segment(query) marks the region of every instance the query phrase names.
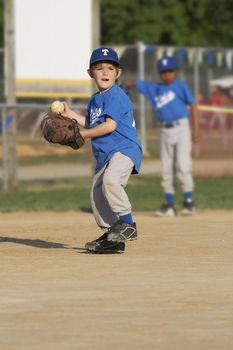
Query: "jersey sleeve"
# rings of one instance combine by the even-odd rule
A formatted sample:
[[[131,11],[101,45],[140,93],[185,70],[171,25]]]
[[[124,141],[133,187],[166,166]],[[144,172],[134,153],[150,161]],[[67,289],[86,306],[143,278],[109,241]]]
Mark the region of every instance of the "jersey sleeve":
[[[192,104],[196,103],[195,102],[194,96],[193,95],[187,83],[183,81],[182,83],[183,87],[183,95],[184,101],[187,105]]]
[[[146,98],[150,100],[151,99],[152,83],[141,80],[137,80],[136,83],[136,88],[138,92],[143,94]]]
[[[112,94],[106,102],[105,107],[103,111],[103,115],[111,117],[115,122],[117,122],[121,119],[123,115],[125,115],[128,110],[130,106],[125,102],[125,98],[124,100],[121,95],[117,94],[113,95]]]
[[[145,97],[150,98],[150,89],[149,85],[150,85],[149,83],[143,80],[137,80],[136,83],[136,88],[138,91],[139,92],[145,96]]]

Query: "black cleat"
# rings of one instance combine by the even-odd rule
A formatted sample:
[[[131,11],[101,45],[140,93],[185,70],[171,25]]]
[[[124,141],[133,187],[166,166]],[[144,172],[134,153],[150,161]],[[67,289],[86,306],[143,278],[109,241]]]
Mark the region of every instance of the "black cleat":
[[[189,202],[188,201],[184,201],[183,203],[183,207],[181,211],[181,214],[186,216],[193,215],[195,214],[196,210],[195,205],[193,201]]]
[[[160,208],[160,209],[155,212],[155,216],[160,217],[172,217],[176,216],[176,210],[173,204],[165,203],[167,204],[163,204]]]
[[[95,249],[96,246],[100,245],[100,242],[103,240],[107,239],[107,238],[109,231],[109,230],[107,231],[102,235],[98,238],[97,239],[90,242],[87,242],[85,245],[85,249],[90,250],[90,251]]]
[[[107,236],[108,241],[121,242],[136,240],[137,238],[137,232],[136,223],[130,224],[120,221],[118,221],[112,226]]]
[[[123,253],[125,250],[125,243],[123,242],[118,242],[110,241],[107,239],[103,239],[96,243],[99,243],[97,244],[90,249],[86,248],[89,252],[97,254],[108,254]]]

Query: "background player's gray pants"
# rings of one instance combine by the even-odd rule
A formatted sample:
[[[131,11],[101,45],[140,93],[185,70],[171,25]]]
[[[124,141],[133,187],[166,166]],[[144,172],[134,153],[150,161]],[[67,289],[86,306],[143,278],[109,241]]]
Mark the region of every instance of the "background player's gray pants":
[[[94,176],[91,191],[91,203],[95,220],[100,227],[111,227],[118,219],[118,215],[125,215],[131,213],[131,205],[124,189],[130,176],[134,165],[131,159],[119,152],[116,152],[109,162]]]
[[[173,161],[176,160],[176,165],[177,175],[180,181],[183,192],[191,192],[193,189],[192,166],[191,153],[192,142],[191,141],[191,132],[188,117],[183,119],[179,120],[179,125],[172,128],[161,128],[161,151],[162,173],[162,186],[165,192],[173,194],[175,191],[173,178],[175,174],[174,173]]]

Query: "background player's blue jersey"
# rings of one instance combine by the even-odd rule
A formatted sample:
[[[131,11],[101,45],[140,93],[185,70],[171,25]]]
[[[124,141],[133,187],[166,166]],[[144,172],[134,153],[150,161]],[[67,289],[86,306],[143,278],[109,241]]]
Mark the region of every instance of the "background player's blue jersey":
[[[145,95],[145,96],[151,103],[153,109],[156,115],[161,122],[171,122],[179,119],[189,117],[189,111],[187,105],[195,103],[194,98],[187,84],[183,80],[176,79],[170,84],[148,82],[140,80],[136,81],[136,87],[139,92]]]
[[[142,150],[138,139],[134,121],[131,102],[129,98],[121,88],[115,85],[112,88],[102,93],[97,92],[91,97],[88,105],[87,122],[90,128],[95,127],[104,122],[107,116],[111,117],[117,124],[116,129],[111,133],[98,137],[92,138],[92,147],[96,162],[96,172],[98,172],[112,157],[116,152],[120,152],[129,157],[133,161],[134,165],[133,173],[138,173],[141,164],[142,156]]]

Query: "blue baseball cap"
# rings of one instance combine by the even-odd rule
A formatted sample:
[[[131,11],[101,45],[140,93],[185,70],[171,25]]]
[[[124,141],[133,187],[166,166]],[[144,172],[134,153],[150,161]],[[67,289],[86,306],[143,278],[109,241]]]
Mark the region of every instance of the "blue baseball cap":
[[[117,65],[120,66],[120,62],[117,54],[113,49],[106,47],[102,47],[95,49],[92,53],[89,64],[89,68],[90,67],[94,64],[101,61],[109,61],[113,62]]]
[[[165,71],[172,70],[177,70],[179,68],[177,63],[175,59],[173,57],[167,56],[162,58],[157,61],[157,69],[159,73],[161,73]]]

